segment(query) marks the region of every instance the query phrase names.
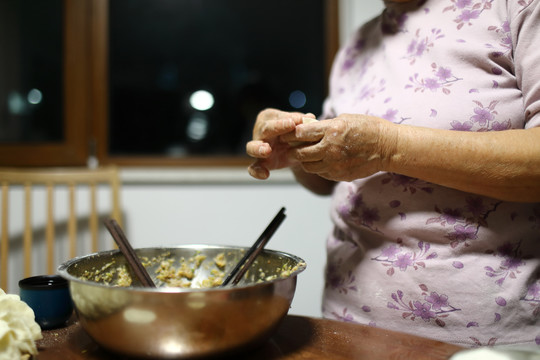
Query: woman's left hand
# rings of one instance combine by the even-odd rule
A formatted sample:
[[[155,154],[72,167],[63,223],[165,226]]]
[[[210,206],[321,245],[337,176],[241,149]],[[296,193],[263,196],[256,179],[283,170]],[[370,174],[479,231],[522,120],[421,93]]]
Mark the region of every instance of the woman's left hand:
[[[397,132],[392,130],[395,124],[380,118],[364,115],[358,115],[342,114],[336,118],[307,124],[297,125],[295,131],[281,136],[281,140],[290,143],[303,142],[289,150],[289,156],[300,162],[305,172],[316,174],[327,179],[337,181],[351,181],[355,179],[366,177],[383,169],[385,162],[396,146]]]
[[[280,136],[281,141],[304,143],[288,149],[288,156],[299,164],[305,172],[315,174],[326,179],[336,181],[351,181],[369,176],[380,171],[392,172],[454,189],[507,201],[528,202],[540,202],[540,128],[522,129],[502,131],[473,132],[438,129],[396,124],[380,118],[364,115],[343,114],[333,119],[297,125],[294,131]]]

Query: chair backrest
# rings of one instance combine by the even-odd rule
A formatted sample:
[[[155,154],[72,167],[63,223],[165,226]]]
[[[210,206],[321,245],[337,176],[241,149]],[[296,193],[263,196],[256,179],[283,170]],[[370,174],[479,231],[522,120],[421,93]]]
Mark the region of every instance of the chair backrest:
[[[88,227],[90,231],[92,253],[98,251],[98,219],[97,190],[98,186],[107,186],[111,197],[110,202],[110,216],[121,224],[121,215],[119,194],[120,186],[119,173],[117,167],[103,167],[98,169],[80,168],[0,168],[1,201],[0,266],[0,287],[7,291],[9,279],[8,275],[10,246],[8,222],[8,216],[23,217],[22,247],[24,268],[24,277],[32,276],[33,225],[32,219],[33,189],[37,186],[44,187],[46,195],[44,211],[46,215],[45,226],[46,270],[47,274],[54,274],[56,270],[54,248],[55,250],[55,221],[54,214],[55,210],[54,193],[55,189],[61,186],[67,188],[67,235],[69,246],[69,258],[77,257],[77,229],[78,217],[76,211],[76,190],[81,187],[87,187],[89,195]],[[20,206],[23,210],[23,214],[10,211],[10,191],[15,187],[19,187],[23,192],[24,203]]]

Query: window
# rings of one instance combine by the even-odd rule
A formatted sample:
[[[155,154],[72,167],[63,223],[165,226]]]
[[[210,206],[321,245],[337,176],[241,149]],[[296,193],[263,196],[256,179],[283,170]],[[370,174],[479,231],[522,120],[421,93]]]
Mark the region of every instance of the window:
[[[121,165],[164,165],[173,164],[230,165],[247,163],[244,153],[256,113],[266,107],[320,114],[325,93],[329,66],[337,47],[337,0],[275,0],[266,2],[247,0],[97,0],[90,2],[71,0],[5,0],[0,7],[0,18],[9,49],[0,49],[0,73],[13,74],[14,80],[0,84],[0,165],[84,165],[89,155],[95,155],[101,163],[115,163]],[[27,132],[13,131],[23,123],[33,124]],[[15,112],[17,104],[30,110]],[[18,93],[18,100],[14,101],[13,93]]]
[[[0,0],[0,75],[0,133],[5,134],[0,140],[0,165],[22,166],[29,165],[52,166],[85,164],[87,157],[86,141],[88,120],[89,96],[88,78],[86,73],[90,56],[87,47],[87,7],[84,2],[55,0]]]
[[[26,4],[16,0],[5,0],[2,4],[0,25],[3,29],[0,33],[1,38],[1,53],[7,55],[1,57],[1,92],[4,103],[0,124],[0,141],[7,143],[27,143],[47,141],[59,142],[64,138],[62,122],[62,60],[60,55],[62,48],[62,4],[60,0],[45,2],[37,0],[30,1]],[[51,119],[47,124],[39,120],[45,118]],[[30,5],[27,9],[22,5]],[[8,16],[14,13],[18,16]],[[43,93],[48,94],[44,99]]]

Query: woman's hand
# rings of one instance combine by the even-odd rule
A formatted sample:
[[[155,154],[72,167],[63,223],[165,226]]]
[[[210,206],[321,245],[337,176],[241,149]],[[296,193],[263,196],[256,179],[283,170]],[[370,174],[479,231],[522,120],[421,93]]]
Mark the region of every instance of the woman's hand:
[[[522,129],[502,131],[472,132],[438,129],[396,124],[379,118],[362,115],[341,115],[334,119],[296,126],[295,131],[281,136],[281,140],[287,142],[301,141],[305,144],[289,149],[289,155],[292,160],[298,162],[304,171],[334,181],[350,181],[368,176],[380,171],[392,172],[455,189],[507,201],[528,202],[540,202],[540,128]]]
[[[306,144],[289,149],[289,157],[293,160],[299,162],[305,172],[315,174],[329,180],[338,181],[350,181],[368,176],[383,169],[388,158],[395,149],[398,131],[394,131],[394,124],[386,120],[365,115],[354,115],[344,114],[333,119],[320,121],[315,123],[298,125],[294,132],[288,133],[281,136],[281,141],[290,143],[301,142]]]
[[[305,117],[315,118],[312,114],[293,113],[280,111],[275,109],[267,109],[259,113],[256,120],[253,131],[253,140],[247,143],[246,148],[246,153],[257,160],[249,166],[248,170],[251,176],[258,179],[264,179],[268,178],[270,170],[279,169],[291,166],[296,162],[288,156],[288,151],[291,147],[290,144],[281,140],[280,136],[294,131],[296,125],[302,123],[302,118]]]

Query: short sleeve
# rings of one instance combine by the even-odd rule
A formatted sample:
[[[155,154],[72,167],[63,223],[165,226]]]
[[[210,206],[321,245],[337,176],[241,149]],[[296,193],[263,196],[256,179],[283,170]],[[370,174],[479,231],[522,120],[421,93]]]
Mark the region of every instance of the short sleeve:
[[[344,48],[340,48],[333,61],[331,70],[328,82],[329,93],[325,100],[323,104],[321,117],[320,115],[319,120],[325,119],[329,119],[334,118],[338,116],[336,113],[335,108],[333,101],[334,97],[334,93],[338,91],[339,82],[338,81],[337,70],[340,66],[339,64],[343,56]]]
[[[540,23],[540,0],[524,0],[520,1],[508,0],[510,15],[511,13],[510,26],[514,48],[514,54],[515,73],[517,81],[523,95],[523,99],[525,112],[525,128],[540,127],[540,32],[538,27]]]

